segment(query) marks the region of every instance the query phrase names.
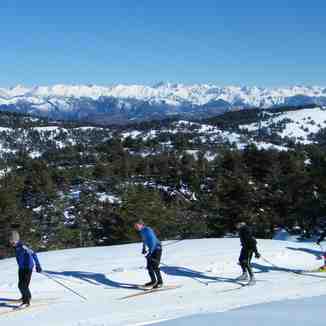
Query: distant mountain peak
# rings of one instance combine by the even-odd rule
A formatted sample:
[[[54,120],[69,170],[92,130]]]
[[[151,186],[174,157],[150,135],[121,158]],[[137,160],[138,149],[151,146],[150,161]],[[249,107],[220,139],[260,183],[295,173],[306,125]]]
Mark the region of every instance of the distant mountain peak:
[[[72,85],[58,84],[50,86],[43,86],[27,87],[20,85],[10,88],[0,88],[0,106],[1,110],[9,109],[19,112],[23,111],[29,113],[55,115],[56,118],[65,118],[68,114],[71,119],[94,115],[103,115],[108,119],[112,116],[119,117],[122,113],[130,119],[143,120],[151,119],[153,116],[163,118],[171,114],[184,116],[199,117],[216,115],[228,110],[247,108],[270,108],[284,106],[326,105],[326,88],[318,86],[297,86],[278,88],[266,88],[255,86],[228,86],[222,87],[212,84],[193,84],[187,85],[179,83],[159,82],[152,86],[135,84],[131,85],[119,84],[111,86],[87,85]]]

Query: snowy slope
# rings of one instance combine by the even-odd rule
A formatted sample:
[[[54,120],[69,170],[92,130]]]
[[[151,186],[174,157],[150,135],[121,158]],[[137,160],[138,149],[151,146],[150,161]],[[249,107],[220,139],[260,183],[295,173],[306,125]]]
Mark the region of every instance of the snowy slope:
[[[325,322],[324,320],[326,296],[320,296],[316,297],[293,300],[287,300],[265,304],[256,305],[237,309],[223,313],[207,314],[203,314],[176,319],[155,323],[156,326],[186,326],[209,325],[215,325],[232,326],[236,325],[265,326],[285,325],[306,326],[324,326]]]
[[[288,111],[281,113],[268,113],[268,118],[260,123],[256,123],[247,125],[240,125],[239,127],[246,130],[251,131],[256,131],[260,128],[268,128],[272,130],[277,125],[284,123],[282,130],[276,133],[283,138],[286,137],[293,138],[297,142],[299,142],[307,144],[313,142],[309,139],[309,135],[315,134],[323,128],[326,128],[326,110],[319,108],[313,108],[311,109],[304,109],[292,111]]]
[[[239,124],[239,129],[231,130],[223,129],[207,123],[189,121],[184,119],[151,129],[147,128],[120,128],[119,132],[109,128],[104,128],[89,126],[71,128],[60,125],[50,125],[34,123],[33,127],[25,128],[16,128],[0,127],[0,157],[5,153],[15,154],[23,144],[30,157],[34,158],[42,156],[45,151],[58,148],[63,148],[79,144],[87,144],[102,143],[115,136],[123,140],[130,138],[144,142],[148,140],[157,140],[160,144],[161,150],[174,149],[176,136],[185,135],[189,142],[187,153],[197,158],[199,151],[206,147],[205,157],[209,160],[213,160],[217,156],[216,148],[218,144],[234,145],[241,150],[250,144],[254,144],[260,149],[275,149],[281,151],[288,151],[290,142],[307,144],[319,141],[312,137],[326,127],[326,110],[317,107],[283,112],[265,111],[262,121],[250,124]],[[156,155],[160,152],[150,149],[140,153],[129,152],[144,157],[150,155]],[[263,138],[257,137],[261,130],[265,137]]]
[[[108,247],[79,249],[44,253],[39,255],[44,269],[60,281],[87,297],[88,301],[83,300],[42,275],[34,274],[32,288],[35,306],[29,310],[3,315],[1,313],[10,309],[0,304],[0,321],[2,325],[11,326],[78,326],[136,325],[197,314],[222,312],[251,305],[289,299],[304,298],[322,295],[326,295],[325,274],[299,275],[288,271],[288,269],[310,269],[321,265],[320,252],[311,244],[269,240],[259,240],[259,247],[263,256],[282,268],[276,268],[261,260],[254,261],[257,281],[256,286],[238,289],[239,285],[234,282],[234,278],[239,275],[239,267],[236,263],[239,251],[239,239],[202,239],[204,240],[173,241],[165,243],[162,268],[165,282],[169,284],[180,284],[183,288],[122,300],[120,298],[140,291],[129,287],[136,283],[143,283],[148,280],[141,251],[140,244]],[[0,261],[1,276],[0,285],[1,297],[14,298],[18,296],[16,285],[16,262],[12,259]]]
[[[78,144],[84,144],[89,143],[92,139],[97,137],[98,142],[104,141],[111,138],[111,130],[97,127],[89,126],[67,128],[60,126],[48,125],[50,126],[40,126],[20,128],[6,128],[0,127],[0,157],[5,153],[16,153],[19,148],[23,145],[31,158],[41,157],[44,152],[45,151],[50,149],[63,148]]]
[[[171,134],[187,134],[192,135],[193,139],[192,142],[199,142],[204,145],[215,144],[220,144],[224,143],[233,144],[239,149],[243,149],[250,144],[255,144],[260,149],[275,149],[279,151],[288,151],[287,147],[261,141],[256,141],[249,137],[245,137],[238,133],[223,130],[213,125],[210,125],[183,120],[181,120],[172,123],[169,128],[153,129],[149,131],[132,130],[121,134],[121,138],[125,139],[128,137],[135,139],[146,140],[159,138],[160,135]],[[257,126],[253,124],[253,125],[242,125],[238,126],[243,130],[248,129],[253,132]],[[209,160],[213,160],[217,155],[207,152],[205,157]],[[198,150],[188,150],[187,153],[197,158]],[[169,143],[160,143],[165,147],[171,147]]]

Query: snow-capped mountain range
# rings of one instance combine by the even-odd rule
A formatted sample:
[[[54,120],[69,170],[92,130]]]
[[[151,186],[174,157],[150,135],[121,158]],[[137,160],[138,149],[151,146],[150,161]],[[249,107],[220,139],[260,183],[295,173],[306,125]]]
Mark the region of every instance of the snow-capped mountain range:
[[[173,115],[177,115],[185,117],[205,117],[215,115],[232,109],[255,108],[270,108],[284,106],[326,105],[326,87],[310,86],[312,87],[299,86],[280,88],[236,87],[237,86],[221,87],[210,84],[198,84],[190,85],[162,83],[153,86],[133,85],[98,86],[94,85],[72,85],[38,86],[30,88],[18,85],[12,88],[0,88],[0,109],[18,112],[29,113],[63,119],[87,119],[103,123],[116,122],[138,121],[154,119],[160,119]]]

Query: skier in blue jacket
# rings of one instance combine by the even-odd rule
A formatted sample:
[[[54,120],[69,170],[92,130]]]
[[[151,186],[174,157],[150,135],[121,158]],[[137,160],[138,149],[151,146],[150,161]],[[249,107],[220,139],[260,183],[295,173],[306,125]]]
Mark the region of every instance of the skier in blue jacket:
[[[22,296],[21,300],[22,302],[22,306],[29,306],[31,299],[31,293],[29,287],[34,266],[36,265],[36,271],[39,273],[43,272],[36,253],[25,245],[23,243],[20,239],[18,232],[13,231],[10,241],[11,245],[14,247],[18,266],[18,280],[19,278],[18,287]]]
[[[155,234],[151,227],[146,226],[142,220],[140,221],[134,224],[135,229],[139,232],[142,238],[143,244],[142,254],[146,255],[147,263],[147,267],[148,271],[151,281],[145,284],[145,287],[159,288],[163,286],[163,282],[159,266],[160,264],[162,253],[162,248],[161,243]]]

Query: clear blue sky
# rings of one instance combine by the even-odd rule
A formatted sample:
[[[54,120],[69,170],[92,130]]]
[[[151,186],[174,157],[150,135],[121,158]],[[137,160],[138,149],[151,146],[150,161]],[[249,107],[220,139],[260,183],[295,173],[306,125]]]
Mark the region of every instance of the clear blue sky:
[[[89,83],[96,84],[141,83],[150,84],[160,81],[191,83],[200,82],[211,82],[221,85],[285,86],[295,84],[310,84],[326,85],[326,1],[318,0],[300,1],[275,0],[271,1],[251,0],[244,1],[194,0],[167,0],[161,1],[149,0],[29,0],[0,0],[0,87],[12,86],[19,83],[27,85],[65,83]]]

